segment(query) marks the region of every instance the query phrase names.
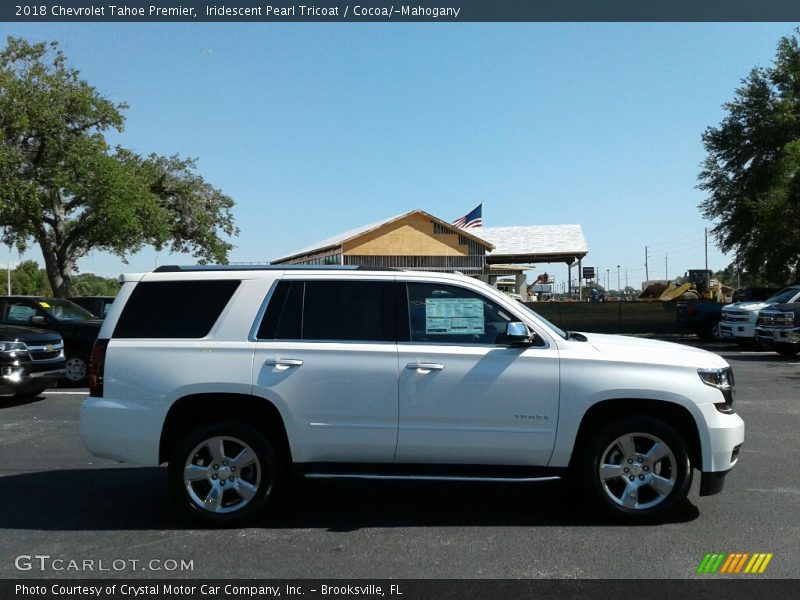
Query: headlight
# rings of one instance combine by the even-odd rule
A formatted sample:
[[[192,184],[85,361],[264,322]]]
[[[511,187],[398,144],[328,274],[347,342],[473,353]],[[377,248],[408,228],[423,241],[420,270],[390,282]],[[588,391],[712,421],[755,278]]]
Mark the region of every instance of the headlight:
[[[23,351],[23,352],[27,351],[27,347],[25,343],[21,342],[0,342],[0,352],[6,352]]]
[[[734,381],[732,369],[729,367],[724,368],[708,369],[698,369],[698,374],[700,378],[705,384],[720,390],[725,401],[721,403],[715,403],[715,407],[721,412],[729,413],[733,413],[733,393]]]

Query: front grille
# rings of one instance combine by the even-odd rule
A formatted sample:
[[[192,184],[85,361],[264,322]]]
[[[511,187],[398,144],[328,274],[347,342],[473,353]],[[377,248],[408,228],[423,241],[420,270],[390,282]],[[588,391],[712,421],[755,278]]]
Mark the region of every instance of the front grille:
[[[51,360],[61,356],[63,349],[63,342],[60,341],[36,346],[28,345],[28,352],[32,361],[38,361]]]
[[[779,327],[794,326],[794,313],[763,313],[759,315],[757,325],[765,327]]]
[[[731,462],[733,462],[737,459],[740,452],[741,447],[741,443],[740,445],[735,446],[732,452],[731,458]]]
[[[723,312],[722,321],[738,323],[744,322],[748,322],[750,319],[749,315],[740,313],[736,314],[724,313]]]

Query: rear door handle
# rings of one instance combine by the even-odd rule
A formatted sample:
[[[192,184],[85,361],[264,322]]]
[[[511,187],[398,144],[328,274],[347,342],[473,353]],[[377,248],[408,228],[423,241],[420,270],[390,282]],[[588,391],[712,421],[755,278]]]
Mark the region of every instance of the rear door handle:
[[[277,359],[268,359],[264,361],[264,366],[277,366],[282,367],[301,366],[303,363],[303,361],[299,359],[285,359],[279,358]]]
[[[444,370],[444,365],[440,363],[410,363],[406,365],[407,370],[408,369],[424,371],[441,370]]]

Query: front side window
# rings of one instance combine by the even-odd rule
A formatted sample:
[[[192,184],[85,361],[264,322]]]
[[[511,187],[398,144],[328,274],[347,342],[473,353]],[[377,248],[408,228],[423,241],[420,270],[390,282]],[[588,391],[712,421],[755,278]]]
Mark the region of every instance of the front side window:
[[[346,280],[340,281],[283,281],[279,282],[273,293],[257,334],[257,339],[270,340],[352,341],[395,342],[396,338],[395,282]]]
[[[60,321],[83,321],[94,318],[92,314],[82,307],[68,300],[53,298],[37,302],[53,318]]]
[[[492,345],[497,343],[498,337],[506,333],[507,323],[518,320],[505,309],[483,296],[470,290],[455,286],[423,283],[407,283],[408,301],[408,313],[411,341],[427,343],[471,344]]]
[[[37,310],[26,303],[20,302],[10,302],[7,306],[7,311],[5,321],[9,323],[20,324],[24,324],[26,325],[30,323],[30,318],[37,315]]]

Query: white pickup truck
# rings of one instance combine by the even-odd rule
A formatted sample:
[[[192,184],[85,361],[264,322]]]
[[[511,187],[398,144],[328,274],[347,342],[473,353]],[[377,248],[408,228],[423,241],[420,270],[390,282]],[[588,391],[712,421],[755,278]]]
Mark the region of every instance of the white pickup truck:
[[[718,328],[718,337],[722,339],[732,339],[744,343],[751,342],[755,340],[757,322],[759,313],[762,309],[778,304],[800,301],[800,284],[782,290],[763,301],[739,302],[722,307],[722,316]]]

